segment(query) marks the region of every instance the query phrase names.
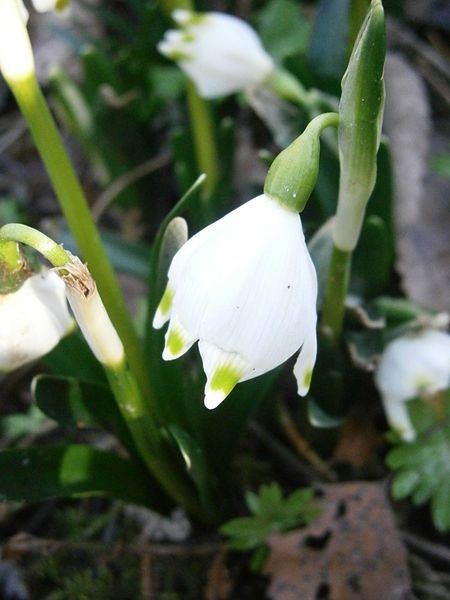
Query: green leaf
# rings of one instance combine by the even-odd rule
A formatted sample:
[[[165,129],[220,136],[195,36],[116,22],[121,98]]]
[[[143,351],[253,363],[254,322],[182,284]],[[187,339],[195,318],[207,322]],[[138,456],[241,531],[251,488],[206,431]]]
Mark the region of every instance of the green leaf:
[[[0,501],[40,501],[52,498],[68,498],[104,495],[114,497],[125,501],[149,506],[153,505],[152,493],[145,471],[133,461],[124,459],[114,453],[104,452],[86,445],[66,445],[0,450],[0,471],[2,475],[0,482]]]
[[[277,61],[282,62],[285,58],[305,52],[307,47],[310,28],[308,20],[301,13],[301,5],[293,0],[270,0],[260,12],[258,16],[258,27],[261,38],[265,47],[269,52]]]
[[[104,370],[93,354],[79,330],[77,328],[74,332],[62,339],[55,349],[45,356],[43,360],[50,370],[61,376],[69,377],[73,377],[99,384],[106,384],[106,378]]]
[[[443,482],[433,497],[432,504],[432,515],[433,521],[437,529],[442,532],[450,531],[450,478]]]
[[[224,524],[220,529],[221,533],[229,538],[227,544],[229,548],[242,551],[253,549],[258,550],[265,545],[268,536],[275,532],[283,532],[311,522],[318,514],[318,509],[312,502],[314,495],[313,491],[309,489],[297,490],[284,499],[280,486],[275,481],[269,484],[261,486],[257,494],[250,492],[246,494],[246,502],[253,516],[233,519]]]
[[[336,94],[339,89],[339,82],[346,68],[348,54],[347,43],[349,31],[350,0],[320,0],[314,25],[308,53],[308,60],[311,70],[317,78],[317,83],[321,83],[326,90]]]
[[[420,475],[416,471],[412,470],[404,470],[399,472],[394,481],[392,487],[392,493],[395,499],[401,499],[406,497],[411,494],[419,482],[420,480]]]
[[[170,425],[168,429],[174,438],[183,457],[188,472],[195,484],[199,493],[205,511],[210,512],[212,516],[217,515],[221,508],[214,504],[212,490],[217,487],[217,483],[213,474],[210,469],[203,451],[194,438],[181,428],[175,425]]]
[[[28,411],[24,413],[18,413],[5,416],[0,418],[0,435],[11,438],[15,438],[30,434],[46,421],[45,415],[33,404]]]
[[[401,442],[388,453],[386,463],[394,472],[392,491],[393,496],[397,498],[404,498],[410,496],[413,503],[419,505],[431,500],[432,516],[435,526],[441,531],[448,531],[450,526],[450,420],[447,415],[450,394],[447,390],[438,397],[433,399],[432,404],[428,404],[425,400],[415,399],[408,402],[408,408],[417,432],[417,439],[412,442]]]
[[[126,425],[109,388],[88,382],[80,381],[76,379],[57,376],[39,375],[32,381],[32,392],[37,405],[47,416],[58,422],[61,426],[71,429],[83,427],[100,427],[115,435],[124,445],[128,450],[135,451],[133,441]]]
[[[431,167],[434,172],[441,176],[446,178],[450,178],[450,153],[443,153],[441,154],[436,154],[431,157]]]
[[[361,236],[353,256],[352,265],[352,272],[350,288],[353,293],[361,295],[365,297],[372,297],[382,292],[388,283],[392,272],[394,256],[391,250],[392,246],[388,228],[384,221],[379,217],[375,215],[369,215],[365,221],[362,229]]]

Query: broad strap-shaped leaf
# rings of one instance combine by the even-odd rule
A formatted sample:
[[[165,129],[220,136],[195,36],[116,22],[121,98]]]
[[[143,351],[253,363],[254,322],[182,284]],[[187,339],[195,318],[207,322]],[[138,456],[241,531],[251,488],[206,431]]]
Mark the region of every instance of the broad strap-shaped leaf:
[[[116,436],[128,450],[135,452],[134,443],[113,396],[109,388],[105,386],[66,377],[43,375],[38,375],[33,379],[32,388],[33,395],[37,405],[47,416],[56,421],[63,427],[71,429],[86,427],[100,427]]]
[[[209,512],[214,516],[220,515],[220,507],[214,504],[212,493],[217,486],[217,482],[213,473],[209,466],[208,462],[202,449],[193,437],[187,432],[180,427],[174,425],[170,425],[169,430],[176,442],[185,462],[186,468],[188,472],[195,484],[204,507],[204,510]]]
[[[122,458],[116,454],[99,450],[86,445],[68,445],[10,449],[0,451],[0,501],[40,501],[52,498],[67,498],[104,495],[155,508],[160,506],[158,489],[152,490],[145,471],[134,461]]]

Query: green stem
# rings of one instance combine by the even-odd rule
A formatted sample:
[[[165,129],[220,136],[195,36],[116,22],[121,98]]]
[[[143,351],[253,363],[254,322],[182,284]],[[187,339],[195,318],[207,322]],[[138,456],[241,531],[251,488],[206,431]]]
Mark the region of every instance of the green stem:
[[[207,178],[204,185],[202,194],[204,198],[209,198],[216,189],[220,174],[218,155],[214,131],[214,125],[210,108],[208,104],[199,96],[192,81],[187,80],[187,95],[190,121],[194,144],[197,163],[199,171],[206,174]]]
[[[141,387],[151,399],[149,378],[142,349],[117,280],[106,255],[83,192],[44,97],[33,74],[23,80],[10,82],[12,91],[26,120],[52,183],[63,213],[72,232],[81,254],[88,264],[112,321],[124,345],[130,365],[138,380]]]
[[[13,241],[0,241],[0,261],[6,269],[7,269],[12,273],[22,269],[24,263],[19,247],[17,243]]]
[[[352,253],[341,250],[333,245],[328,274],[323,305],[321,327],[326,333],[330,333],[333,339],[337,341],[341,335],[345,308],[345,304],[350,274]]]
[[[0,228],[0,241],[5,240],[19,243],[30,246],[41,254],[55,267],[61,267],[71,261],[71,256],[64,248],[49,237],[36,229],[20,223],[7,224]]]
[[[149,414],[146,406],[142,399],[137,383],[132,374],[123,363],[122,364],[114,367],[105,367],[108,380],[117,402],[142,458],[149,469],[157,479],[166,492],[176,501],[183,506],[200,521],[205,521],[205,517],[191,483],[181,472],[179,467],[170,458],[170,449],[164,442],[159,429]]]
[[[207,177],[205,184],[202,191],[202,197],[205,199],[209,198],[216,188],[220,175],[220,171],[218,153],[214,130],[214,124],[211,112],[210,107],[198,94],[195,86],[192,81],[188,80],[186,85],[190,124],[193,137],[197,165],[200,173],[205,173]],[[161,0],[162,11],[170,18],[174,10],[178,9],[195,10],[194,3],[190,0]]]

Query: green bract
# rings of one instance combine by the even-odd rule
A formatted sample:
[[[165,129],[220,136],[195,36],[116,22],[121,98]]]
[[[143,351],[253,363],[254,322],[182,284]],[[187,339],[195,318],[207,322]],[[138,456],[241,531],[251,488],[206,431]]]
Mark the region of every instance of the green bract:
[[[265,181],[264,193],[294,212],[302,212],[315,186],[318,174],[320,154],[320,134],[327,126],[337,126],[339,117],[336,113],[324,113],[311,121],[301,135],[276,157],[271,166]]]

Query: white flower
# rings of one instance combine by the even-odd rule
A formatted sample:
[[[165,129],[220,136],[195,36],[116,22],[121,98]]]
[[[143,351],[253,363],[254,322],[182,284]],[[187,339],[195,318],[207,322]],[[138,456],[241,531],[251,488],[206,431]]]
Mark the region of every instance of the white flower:
[[[450,334],[429,329],[416,334],[401,337],[388,344],[382,356],[375,375],[375,382],[381,394],[387,419],[392,428],[397,430],[404,440],[409,441],[415,439],[415,431],[410,419],[407,407],[407,401],[421,395],[431,394],[450,386]]]
[[[36,359],[51,351],[65,334],[72,328],[73,322],[68,310],[65,294],[65,286],[56,274],[49,271],[29,277],[17,291],[4,295],[0,295],[0,371],[8,372]]]
[[[214,98],[257,86],[261,84],[269,77],[275,66],[273,60],[263,47],[257,34],[247,23],[240,19],[223,13],[213,12],[199,14],[180,9],[173,12],[173,17],[183,30],[168,30],[163,41],[158,44],[158,50],[164,55],[177,61],[179,65],[195,83],[201,96],[208,99]]]
[[[3,76],[9,84],[16,82],[20,82],[29,78],[34,72],[34,60],[31,45],[26,26],[28,15],[22,0],[0,0],[0,70]]]
[[[170,318],[163,358],[169,360],[177,358],[185,353],[197,340],[207,379],[205,390],[205,406],[211,409],[220,404],[237,383],[261,375],[283,363],[301,347],[301,352],[294,368],[300,396],[307,393],[316,356],[316,308],[317,286],[316,274],[305,243],[300,216],[264,194],[243,205],[195,235],[176,253],[169,270],[167,287],[154,319],[153,327],[160,328]]]

